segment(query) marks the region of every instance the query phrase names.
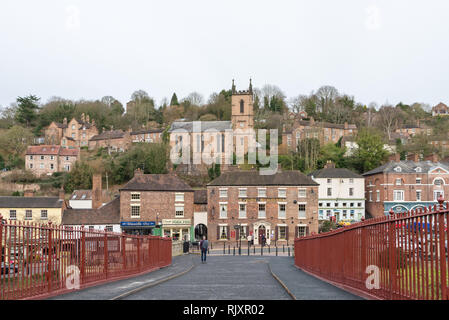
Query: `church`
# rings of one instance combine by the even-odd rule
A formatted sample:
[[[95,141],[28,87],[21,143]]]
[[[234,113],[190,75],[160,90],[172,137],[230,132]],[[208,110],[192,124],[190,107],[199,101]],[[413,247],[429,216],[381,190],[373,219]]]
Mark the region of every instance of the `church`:
[[[174,159],[176,158],[179,164],[210,165],[214,163],[218,163],[224,165],[232,165],[233,158],[233,154],[242,155],[247,154],[255,142],[254,138],[254,125],[253,92],[251,78],[248,90],[237,91],[233,79],[232,84],[231,109],[231,121],[192,121],[188,122],[180,121],[174,121],[169,128],[171,152],[171,160],[175,163]]]

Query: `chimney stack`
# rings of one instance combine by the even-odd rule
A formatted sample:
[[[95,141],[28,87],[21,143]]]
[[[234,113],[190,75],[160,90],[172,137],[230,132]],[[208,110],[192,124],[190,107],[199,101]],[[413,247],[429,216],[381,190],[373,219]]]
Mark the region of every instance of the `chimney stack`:
[[[143,171],[139,168],[137,168],[134,172],[134,177],[143,175]]]
[[[390,154],[389,161],[397,162],[400,162],[400,155],[399,153],[396,153],[391,155]]]
[[[34,190],[28,189],[26,190],[24,190],[24,197],[34,197]]]
[[[85,120],[85,115],[83,112],[81,115],[81,120],[84,124]]]
[[[67,125],[67,120],[66,116],[63,120],[63,124],[66,125]]]
[[[64,201],[65,199],[65,192],[63,188],[61,186],[61,189],[59,191],[59,199]]]
[[[417,153],[409,153],[407,156],[407,160],[413,161],[415,162],[419,162],[419,154]]]
[[[426,157],[425,160],[432,161],[430,162],[435,163],[439,162],[439,158],[437,154],[435,153],[433,153],[433,154]]]
[[[86,116],[86,122],[89,123],[90,119],[88,113]]]
[[[326,168],[335,168],[335,163],[334,163],[330,160],[328,160],[324,167],[324,168],[328,169]]]
[[[102,178],[101,174],[95,174],[93,175],[92,188],[92,209],[96,209],[102,206]]]

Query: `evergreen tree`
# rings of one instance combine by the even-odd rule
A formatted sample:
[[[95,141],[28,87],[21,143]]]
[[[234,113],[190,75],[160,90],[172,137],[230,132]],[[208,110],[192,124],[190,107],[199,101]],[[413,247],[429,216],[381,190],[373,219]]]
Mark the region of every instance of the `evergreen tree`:
[[[179,105],[178,99],[176,93],[173,93],[170,103],[170,106]]]
[[[18,97],[17,100],[18,105],[16,113],[16,121],[22,124],[25,124],[28,129],[32,123],[37,117],[37,112],[39,108],[38,101],[41,99],[34,95],[30,95],[25,97]]]

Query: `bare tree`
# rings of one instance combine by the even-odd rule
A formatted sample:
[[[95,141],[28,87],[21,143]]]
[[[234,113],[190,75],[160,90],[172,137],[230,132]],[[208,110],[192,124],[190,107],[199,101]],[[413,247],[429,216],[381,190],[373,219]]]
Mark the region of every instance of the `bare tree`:
[[[401,119],[401,110],[390,105],[383,105],[379,110],[379,118],[380,124],[385,132],[386,132],[389,140],[391,140],[391,134],[394,129],[397,128],[399,120]]]
[[[184,100],[190,102],[191,105],[201,106],[204,102],[204,98],[203,97],[200,93],[196,92],[193,92],[189,94]]]

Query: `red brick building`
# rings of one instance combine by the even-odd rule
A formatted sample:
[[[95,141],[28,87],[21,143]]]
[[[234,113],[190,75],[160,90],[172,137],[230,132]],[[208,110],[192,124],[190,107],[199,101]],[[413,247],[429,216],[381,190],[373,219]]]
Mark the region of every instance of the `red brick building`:
[[[130,131],[114,130],[110,129],[112,130],[104,131],[100,134],[94,136],[89,140],[88,145],[88,150],[93,150],[99,148],[105,148],[111,151],[118,152],[123,152],[129,148],[131,144]]]
[[[51,174],[55,172],[66,171],[70,171],[75,163],[80,158],[79,149],[72,149],[64,148],[58,145],[41,145],[37,146],[28,146],[25,158],[25,168],[32,171],[36,175]]]
[[[192,228],[194,205],[194,191],[189,185],[173,174],[143,174],[140,170],[136,170],[134,177],[120,190],[120,212],[122,229],[126,232],[136,234],[150,234],[156,225],[161,225],[162,235],[172,237],[174,241],[184,239],[190,240],[192,235]]]
[[[161,143],[162,141],[162,136],[164,129],[143,129],[134,131],[133,130],[130,134],[132,143],[138,142],[155,143]]]
[[[417,154],[409,155],[408,160],[400,160],[398,153],[389,162],[377,168],[363,174],[365,178],[366,206],[366,213],[374,217],[379,217],[387,215],[391,209],[396,212],[403,212],[417,209],[437,204],[437,200],[440,195],[444,196],[449,194],[449,164],[444,162],[440,162],[436,154],[429,157],[422,162]]]
[[[207,185],[208,203],[208,239],[214,241],[237,242],[240,238],[246,241],[249,235],[253,237],[255,245],[259,245],[264,234],[267,244],[274,243],[292,243],[296,237],[318,232],[318,184],[310,178],[298,171],[278,172],[273,175],[262,175],[257,171],[248,171],[226,172]],[[235,226],[242,226],[236,230]]]

